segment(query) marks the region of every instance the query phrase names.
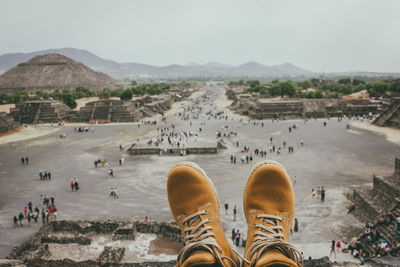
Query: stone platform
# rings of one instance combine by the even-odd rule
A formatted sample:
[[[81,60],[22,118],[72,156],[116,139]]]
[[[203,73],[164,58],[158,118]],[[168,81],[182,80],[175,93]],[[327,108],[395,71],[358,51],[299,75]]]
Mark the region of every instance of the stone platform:
[[[150,155],[171,156],[184,156],[192,154],[217,154],[218,152],[218,148],[216,147],[195,147],[189,148],[191,147],[185,148],[159,148],[155,147],[145,148],[141,147],[135,148],[133,144],[128,150],[128,152],[132,155]]]
[[[243,96],[237,96],[234,100],[230,108],[239,114],[247,116],[252,119],[287,119],[312,118],[341,117],[345,115],[350,117],[353,116],[375,114],[377,111],[377,105],[367,100],[353,100],[331,99],[320,99],[287,100],[282,101],[263,99],[258,99],[252,96],[245,95]],[[230,93],[230,97],[232,98],[232,93]]]
[[[68,106],[61,102],[57,100],[38,100],[34,101],[29,101],[17,103],[15,108],[10,109],[10,115],[15,119],[13,120],[22,124],[35,124],[41,122],[48,123],[52,123],[67,119],[69,115],[72,111]]]

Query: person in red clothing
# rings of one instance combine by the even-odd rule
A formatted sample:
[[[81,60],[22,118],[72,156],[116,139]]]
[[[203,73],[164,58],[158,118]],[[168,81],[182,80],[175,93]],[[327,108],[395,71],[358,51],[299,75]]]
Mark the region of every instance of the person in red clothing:
[[[27,209],[26,205],[24,209],[25,217],[27,216]]]
[[[54,210],[53,206],[50,205],[49,208],[50,218],[53,218],[53,214]]]
[[[70,184],[72,191],[74,191],[75,183],[73,179],[72,178]]]
[[[340,241],[337,241],[336,246],[337,251],[340,252],[342,251],[342,249]]]

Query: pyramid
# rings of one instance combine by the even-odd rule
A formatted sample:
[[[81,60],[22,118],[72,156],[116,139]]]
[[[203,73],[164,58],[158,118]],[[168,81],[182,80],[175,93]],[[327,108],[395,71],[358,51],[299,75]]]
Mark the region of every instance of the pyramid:
[[[36,56],[31,59],[12,68],[0,76],[0,93],[14,93],[18,91],[35,92],[39,91],[52,92],[57,89],[62,90],[74,90],[78,87],[84,87],[95,91],[99,91],[105,88],[114,89],[119,88],[123,88],[123,84],[107,75],[103,73],[94,71],[83,64],[75,61],[65,56],[57,54],[47,54]]]

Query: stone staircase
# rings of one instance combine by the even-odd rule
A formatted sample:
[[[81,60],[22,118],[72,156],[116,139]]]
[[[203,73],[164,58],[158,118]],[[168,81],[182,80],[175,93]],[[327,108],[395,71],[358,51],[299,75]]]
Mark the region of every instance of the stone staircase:
[[[303,105],[301,101],[259,101],[259,105],[253,110],[249,111],[249,116],[253,118],[260,118],[258,119],[265,118],[286,119],[299,118],[303,117]]]
[[[391,104],[378,116],[376,118],[372,123],[378,126],[389,126],[393,127],[400,128],[400,98],[398,97],[392,99]]]
[[[400,248],[397,247],[400,243],[399,241],[394,239],[394,229],[397,223],[396,220],[392,220],[390,224],[386,225],[387,224],[379,224],[375,223],[371,225],[376,229],[380,236],[375,240],[371,242],[367,242],[367,238],[362,235],[357,239],[361,242],[364,249],[367,250],[370,255],[374,255],[377,251],[380,244],[382,240],[386,240],[388,244],[392,249],[391,254],[393,256],[400,257]],[[397,199],[397,203],[394,208],[390,209],[390,213],[391,212],[395,218],[400,215],[400,199]]]
[[[91,119],[94,120],[108,120],[109,116],[110,108],[112,102],[110,101],[98,101],[94,109],[93,115]]]
[[[326,118],[327,116],[334,117],[346,115],[348,116],[369,115],[369,113],[375,114],[377,111],[377,104],[373,104],[368,100],[363,100],[359,99],[355,100],[331,99],[320,99],[298,100],[289,100],[281,101],[265,99],[258,99],[252,96],[244,95],[235,100],[230,107],[242,115],[248,116],[253,119],[269,119],[273,118],[286,119],[311,118]]]
[[[15,129],[20,125],[14,121],[13,117],[9,116],[4,112],[0,112],[0,134],[5,133],[11,131]]]
[[[391,248],[396,248],[400,243],[400,242],[393,239],[394,234],[393,230],[396,224],[395,219],[388,225],[378,225],[377,222],[380,216],[392,213],[394,218],[400,216],[400,159],[395,158],[395,172],[391,175],[379,177],[375,175],[373,177],[373,187],[371,188],[357,189],[347,194],[347,198],[353,202],[357,208],[351,213],[361,221],[375,227],[380,235],[381,236],[372,242],[368,243],[362,235],[358,238],[362,243],[363,247],[372,255],[377,251],[378,246],[384,238],[388,243]],[[400,247],[392,253],[396,256],[400,256]]]

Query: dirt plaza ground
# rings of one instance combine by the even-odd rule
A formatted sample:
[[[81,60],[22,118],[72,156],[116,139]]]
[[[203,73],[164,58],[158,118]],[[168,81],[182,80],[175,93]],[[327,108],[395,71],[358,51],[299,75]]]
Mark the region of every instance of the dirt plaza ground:
[[[0,143],[0,257],[5,257],[12,249],[14,244],[20,244],[42,224],[13,229],[12,217],[20,213],[29,201],[38,206],[41,194],[53,195],[58,211],[58,219],[87,220],[98,220],[115,219],[119,220],[142,219],[147,216],[152,220],[172,221],[166,194],[166,178],[168,170],[175,164],[182,161],[193,161],[202,167],[212,179],[218,191],[221,203],[229,202],[228,216],[221,210],[222,222],[228,236],[233,227],[245,233],[246,227],[242,206],[243,190],[252,166],[261,160],[272,159],[284,165],[292,178],[296,177],[294,188],[296,196],[296,217],[299,221],[299,232],[292,234],[291,239],[304,253],[305,257],[319,257],[328,255],[331,240],[349,240],[362,224],[347,213],[344,192],[348,187],[372,182],[372,174],[392,173],[394,157],[400,156],[400,145],[388,141],[385,136],[374,131],[355,127],[358,121],[347,131],[345,125],[354,121],[312,120],[305,123],[301,120],[273,122],[264,119],[264,126],[241,123],[240,118],[227,110],[228,120],[211,118],[205,115],[196,120],[181,120],[171,112],[166,122],[176,124],[175,129],[198,132],[198,139],[186,145],[217,145],[216,131],[237,132],[237,136],[224,139],[227,149],[213,155],[165,156],[132,156],[125,150],[120,152],[119,145],[128,147],[133,143],[157,135],[157,128],[162,125],[159,120],[157,126],[142,125],[138,128],[138,123],[93,125],[94,132],[74,133],[75,125],[54,126],[48,125],[29,126],[41,132],[48,130],[48,134],[15,142],[9,141]],[[271,136],[275,145],[283,147],[280,156],[268,151],[267,158],[253,155],[253,161],[248,164],[240,162],[243,146],[268,150]],[[227,102],[223,90],[215,88],[218,92],[214,107],[206,106],[207,110],[226,110]],[[311,190],[324,185],[327,193],[325,204],[311,196]],[[93,161],[99,158],[107,160],[114,173],[114,177],[109,177],[107,168],[95,168]],[[52,171],[52,180],[40,180],[38,174],[40,169]],[[73,177],[79,177],[80,190],[72,193],[69,183]],[[109,198],[110,187],[118,188],[119,199]],[[233,222],[232,210],[235,204],[238,208],[238,220]],[[22,165],[19,158],[29,156],[29,165]],[[230,164],[230,155],[237,155],[237,164]],[[294,147],[294,153],[289,154],[283,144]],[[289,134],[288,127],[294,124],[299,127]],[[126,158],[124,166],[119,166],[118,160],[122,157]],[[58,137],[65,132],[66,138]],[[323,121],[327,121],[327,127],[323,126]],[[302,139],[304,146],[299,145]],[[228,130],[222,130],[225,125]],[[237,140],[240,145],[236,147]]]

